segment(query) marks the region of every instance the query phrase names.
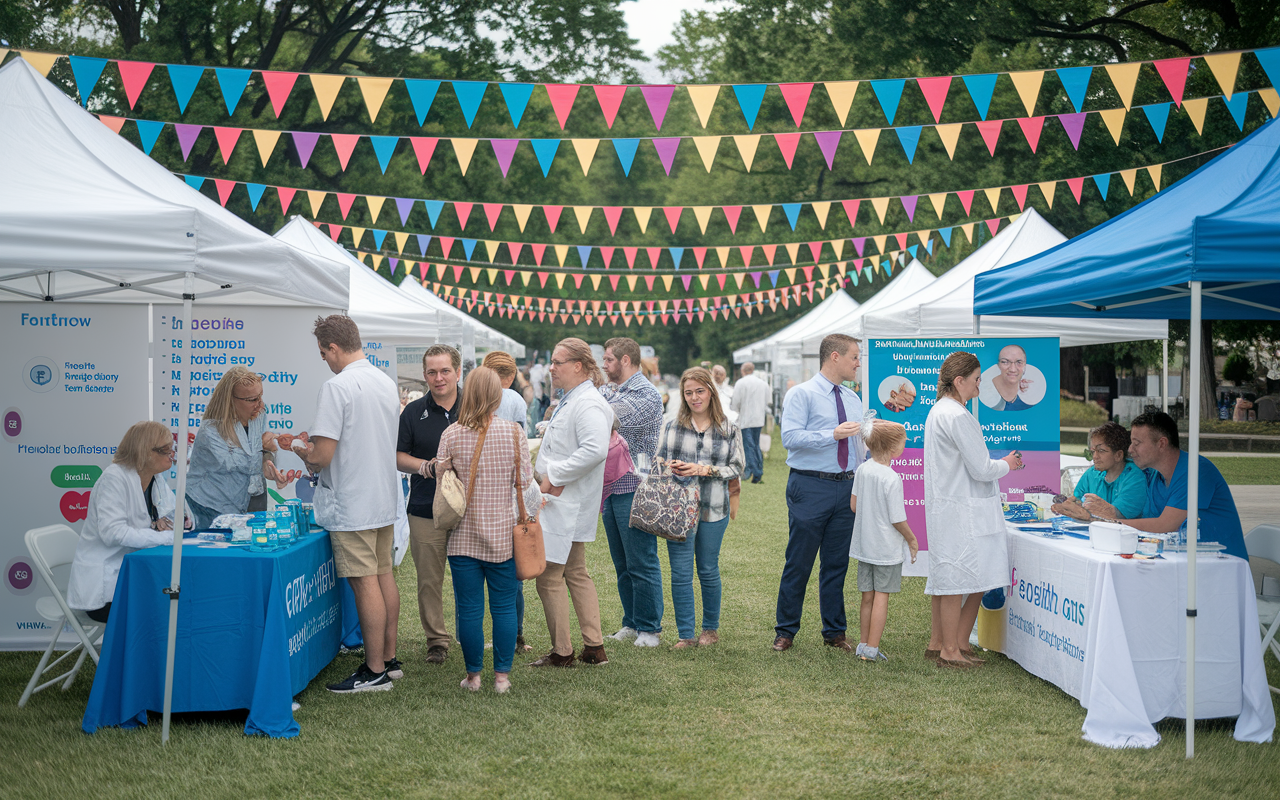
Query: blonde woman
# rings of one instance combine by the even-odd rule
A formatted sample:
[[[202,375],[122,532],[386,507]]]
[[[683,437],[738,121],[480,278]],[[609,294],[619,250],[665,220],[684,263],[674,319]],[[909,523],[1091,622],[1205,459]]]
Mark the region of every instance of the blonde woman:
[[[275,481],[279,489],[289,483],[275,468],[274,457],[277,450],[275,434],[268,432],[261,377],[244,366],[233,366],[225,372],[212,393],[193,445],[189,467],[188,500],[196,516],[196,529],[208,528],[216,516],[228,513],[243,513],[249,508],[250,498],[265,493],[264,477]]]
[[[726,416],[711,372],[703,367],[694,367],[684,372],[680,380],[680,404],[676,419],[667,423],[661,436],[656,456],[669,462],[676,476],[699,479],[701,508],[699,525],[684,542],[667,541],[671,575],[672,596],[679,637],[676,649],[717,643],[722,590],[718,561],[722,540],[729,521],[729,481],[741,476],[744,466],[744,454],[740,430]],[[695,564],[702,595],[703,614],[701,635],[695,639],[695,620],[692,582]]]
[[[102,473],[90,494],[89,505],[72,564],[67,600],[70,607],[86,611],[89,617],[99,622],[107,622],[121,564],[125,555],[138,549],[173,544],[172,530],[176,500],[163,475],[174,463],[174,437],[168,428],[159,422],[138,422],[127,431],[117,448],[111,463]]]
[[[456,630],[463,652],[467,674],[459,686],[470,691],[480,690],[484,658],[484,597],[487,583],[493,634],[494,688],[499,694],[508,691],[516,640],[516,598],[518,589],[513,548],[513,530],[516,519],[515,494],[534,481],[526,437],[519,426],[496,416],[502,397],[502,384],[495,370],[481,366],[469,373],[463,387],[459,419],[443,432],[437,454],[437,473],[452,468],[466,487],[474,471],[474,485],[461,524],[448,536],[447,552],[455,595]],[[477,460],[475,450],[484,438]]]

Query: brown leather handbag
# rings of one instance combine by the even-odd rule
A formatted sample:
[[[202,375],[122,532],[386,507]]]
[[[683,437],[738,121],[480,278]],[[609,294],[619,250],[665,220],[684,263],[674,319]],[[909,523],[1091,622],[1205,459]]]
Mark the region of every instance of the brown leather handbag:
[[[523,435],[523,431],[517,430],[515,455],[516,493],[518,508],[518,515],[513,530],[513,551],[516,567],[517,578],[522,581],[537,578],[546,570],[545,547],[541,525],[535,517],[528,513],[520,484],[521,465],[519,460],[520,450],[519,437]]]

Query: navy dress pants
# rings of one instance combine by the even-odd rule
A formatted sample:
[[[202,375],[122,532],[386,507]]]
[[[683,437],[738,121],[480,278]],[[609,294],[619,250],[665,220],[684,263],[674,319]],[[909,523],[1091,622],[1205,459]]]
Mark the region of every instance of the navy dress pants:
[[[788,508],[789,536],[778,596],[775,628],[777,635],[794,638],[799,630],[805,595],[815,559],[819,559],[819,599],[824,639],[832,639],[846,631],[844,588],[855,516],[850,507],[851,481],[829,481],[792,472],[789,476],[786,493]]]

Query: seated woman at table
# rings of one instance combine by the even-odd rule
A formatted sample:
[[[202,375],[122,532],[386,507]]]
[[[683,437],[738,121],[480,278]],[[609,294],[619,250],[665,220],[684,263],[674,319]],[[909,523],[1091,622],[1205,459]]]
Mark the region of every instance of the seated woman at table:
[[[161,422],[138,422],[127,431],[116,450],[111,464],[104,470],[91,491],[86,518],[80,533],[71,569],[67,600],[72,608],[86,611],[90,618],[99,622],[107,621],[119,571],[124,555],[138,549],[173,544],[173,520],[176,500],[163,475],[174,463],[174,442],[172,433]],[[189,528],[191,516],[188,506],[187,522]]]
[[[1094,517],[1087,507],[1099,500],[1114,507],[1120,518],[1130,519],[1139,517],[1146,503],[1147,489],[1146,475],[1128,458],[1130,435],[1120,424],[1110,421],[1091,430],[1089,436],[1089,450],[1095,465],[1080,477],[1074,492],[1075,498],[1052,506],[1053,513],[1088,522]]]
[[[188,477],[188,501],[196,516],[196,529],[207,529],[218,515],[232,513],[244,513],[250,509],[252,499],[262,495],[261,511],[266,509],[264,478],[274,480],[280,489],[290,482],[275,469],[274,459],[277,449],[276,434],[268,432],[261,377],[244,366],[233,366],[225,372],[210,397],[191,452]]]

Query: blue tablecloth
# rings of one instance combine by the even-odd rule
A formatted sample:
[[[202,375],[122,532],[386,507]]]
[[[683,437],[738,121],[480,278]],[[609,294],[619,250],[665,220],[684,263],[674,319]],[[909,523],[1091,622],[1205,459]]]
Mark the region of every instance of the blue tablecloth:
[[[282,551],[255,554],[242,547],[219,549],[190,545],[184,546],[172,709],[176,712],[210,712],[248,708],[245,733],[293,738],[301,731],[291,712],[292,699],[337,655],[340,640],[356,647],[361,641],[350,587],[336,577],[328,533],[317,533]],[[101,727],[146,725],[148,711],[162,711],[169,600],[161,591],[170,582],[172,546],[136,551],[123,560],[102,650],[82,728],[91,734]]]

